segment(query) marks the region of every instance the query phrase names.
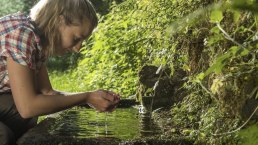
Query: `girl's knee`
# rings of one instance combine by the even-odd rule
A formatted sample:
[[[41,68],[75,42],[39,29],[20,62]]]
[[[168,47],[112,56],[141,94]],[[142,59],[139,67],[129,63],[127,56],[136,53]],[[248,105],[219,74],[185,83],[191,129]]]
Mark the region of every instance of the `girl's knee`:
[[[0,145],[11,145],[15,144],[15,139],[14,134],[4,123],[0,122]]]

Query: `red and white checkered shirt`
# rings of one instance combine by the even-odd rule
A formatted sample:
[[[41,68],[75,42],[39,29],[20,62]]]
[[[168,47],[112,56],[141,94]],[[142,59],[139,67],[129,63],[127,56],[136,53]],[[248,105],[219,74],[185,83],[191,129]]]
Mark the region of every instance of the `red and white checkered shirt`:
[[[34,70],[39,70],[41,66],[45,61],[45,58],[43,54],[39,36],[36,33],[36,28],[32,24],[32,23],[28,17],[21,13],[17,13],[5,16],[0,19],[0,92],[11,92],[10,87],[8,73],[6,65],[7,58],[12,58],[16,62],[20,64],[28,67]]]

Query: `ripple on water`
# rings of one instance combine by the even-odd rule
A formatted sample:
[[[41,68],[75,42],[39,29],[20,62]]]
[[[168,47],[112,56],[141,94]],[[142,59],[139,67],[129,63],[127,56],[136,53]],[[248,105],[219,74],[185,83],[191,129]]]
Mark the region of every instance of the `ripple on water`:
[[[146,114],[139,113],[138,109],[134,108],[117,108],[114,112],[110,113],[99,113],[92,109],[78,108],[73,108],[62,113],[55,123],[50,127],[49,131],[52,135],[61,136],[66,136],[78,138],[92,138],[103,137],[123,139],[131,139],[158,134],[160,130],[153,124],[149,117],[144,115]]]

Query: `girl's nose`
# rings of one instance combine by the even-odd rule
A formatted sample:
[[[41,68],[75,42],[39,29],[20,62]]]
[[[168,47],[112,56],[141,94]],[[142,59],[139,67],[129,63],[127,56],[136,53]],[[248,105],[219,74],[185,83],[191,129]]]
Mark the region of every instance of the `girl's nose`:
[[[73,48],[73,52],[74,50],[77,54],[79,52],[82,46],[82,42],[77,43]]]

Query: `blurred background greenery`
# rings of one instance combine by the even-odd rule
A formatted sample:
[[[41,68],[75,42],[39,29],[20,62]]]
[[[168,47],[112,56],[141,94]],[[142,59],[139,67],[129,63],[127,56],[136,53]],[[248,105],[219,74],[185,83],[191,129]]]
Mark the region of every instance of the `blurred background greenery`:
[[[0,3],[0,16],[3,16],[8,14],[13,13],[20,11],[22,12],[29,13],[30,8],[32,7],[37,0],[1,0]]]

